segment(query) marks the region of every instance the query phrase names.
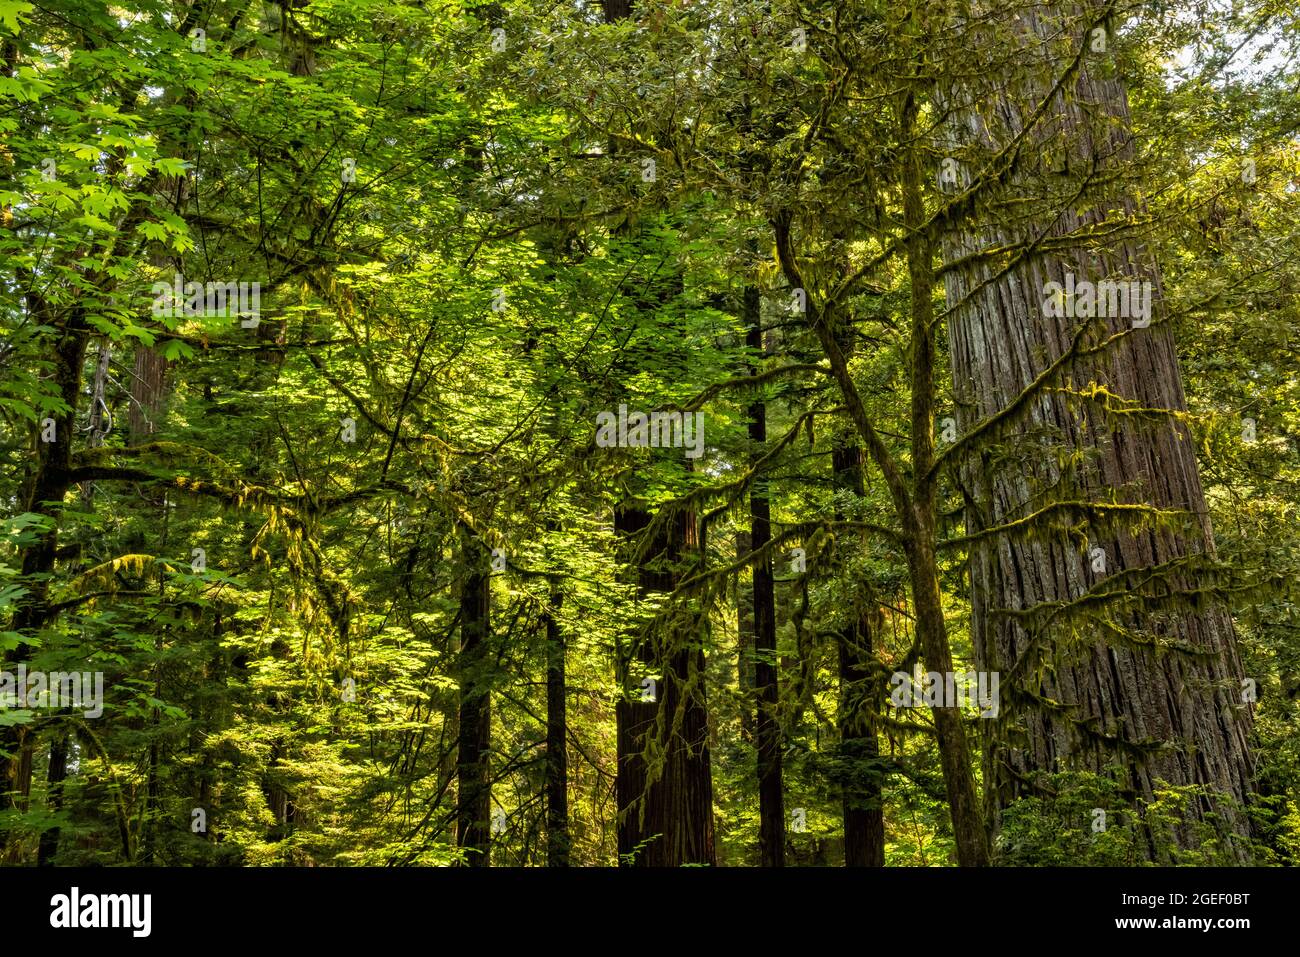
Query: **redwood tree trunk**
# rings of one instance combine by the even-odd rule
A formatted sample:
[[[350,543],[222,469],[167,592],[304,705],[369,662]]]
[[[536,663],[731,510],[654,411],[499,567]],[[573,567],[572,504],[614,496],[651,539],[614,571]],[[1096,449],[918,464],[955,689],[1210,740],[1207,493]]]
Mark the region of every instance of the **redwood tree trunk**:
[[[166,390],[166,381],[169,362],[159,353],[147,346],[139,345],[135,349],[133,377],[130,381],[131,400],[128,417],[130,444],[137,445],[145,441],[157,428]]]
[[[618,844],[619,862],[645,866],[678,866],[689,863],[716,864],[707,709],[703,685],[705,661],[698,637],[682,633],[680,626],[668,625],[634,641],[631,656],[620,661],[619,670],[623,692],[616,706],[618,766],[617,770]],[[667,524],[638,570],[638,591],[671,593],[679,577],[673,567],[685,549],[694,545],[693,516],[683,513]],[[636,508],[623,508],[616,514],[616,529],[623,534],[634,534],[647,526],[650,515]],[[628,680],[632,662],[655,680],[654,701],[642,700],[639,683]]]
[[[619,864],[634,863],[639,866],[678,866],[688,863],[716,864],[707,710],[704,688],[705,658],[698,634],[683,634],[680,626],[670,625],[632,642],[631,656],[656,682],[655,701],[642,701],[639,687],[628,688],[630,657],[620,653],[616,664],[621,693],[616,705],[618,841]],[[639,592],[671,592],[680,577],[674,567],[684,551],[696,545],[693,515],[679,513],[653,543],[637,571]],[[615,530],[630,536],[646,527],[651,517],[639,508],[624,506],[615,513]],[[604,21],[611,24],[633,15],[633,0],[601,0]],[[609,156],[617,153],[614,142],[608,144]]]
[[[1149,801],[1159,779],[1178,785],[1206,784],[1243,803],[1251,792],[1250,717],[1240,700],[1242,674],[1232,620],[1221,607],[1145,610],[1126,606],[1115,621],[1126,630],[1197,650],[1201,659],[1112,641],[1093,625],[1077,635],[1064,628],[1037,634],[999,609],[1024,610],[1046,603],[1069,602],[1126,570],[1149,568],[1196,553],[1213,554],[1213,540],[1189,429],[1173,416],[1139,426],[1126,416],[1108,422],[1097,406],[1044,391],[998,441],[1012,455],[970,454],[962,463],[967,529],[971,533],[1026,516],[1065,491],[1071,499],[1140,503],[1197,515],[1186,528],[1112,532],[1090,526],[1085,548],[1063,531],[1034,538],[997,533],[971,546],[972,639],[978,668],[1002,673],[1003,720],[989,723],[984,782],[995,811],[1031,789],[1029,774],[1077,767],[1101,773],[1116,757],[1125,767],[1122,783]],[[997,260],[968,264],[946,274],[953,377],[962,434],[1009,403],[1052,362],[1067,352],[1077,327],[1087,320],[1046,314],[1044,285],[1071,272],[1079,279],[1149,280],[1155,288],[1152,324],[1144,329],[1125,316],[1097,317],[1091,342],[1128,330],[1102,354],[1070,365],[1059,384],[1080,389],[1094,382],[1145,409],[1186,410],[1173,333],[1161,320],[1159,267],[1140,243],[1122,240],[1036,256],[1000,274]],[[1102,169],[1131,155],[1127,93],[1118,81],[1090,73],[1086,66],[1051,108],[1052,128],[1033,138],[1059,137],[1076,168],[1097,161]],[[983,149],[995,149],[1021,130],[1026,103],[1046,94],[1026,83],[1017,95],[965,111],[962,135]],[[1141,208],[1131,195],[1094,197],[1062,212],[1048,236],[1060,236]],[[986,226],[947,236],[946,260],[1027,238],[1021,229]],[[1026,176],[1017,176],[1008,190],[1013,198],[1034,193]],[[1083,451],[1081,466],[1048,449],[1043,436],[1067,451]],[[1050,28],[1030,14],[1026,26],[1044,37]],[[1165,745],[1137,760],[1133,748]],[[1046,698],[1060,707],[1038,706]]]

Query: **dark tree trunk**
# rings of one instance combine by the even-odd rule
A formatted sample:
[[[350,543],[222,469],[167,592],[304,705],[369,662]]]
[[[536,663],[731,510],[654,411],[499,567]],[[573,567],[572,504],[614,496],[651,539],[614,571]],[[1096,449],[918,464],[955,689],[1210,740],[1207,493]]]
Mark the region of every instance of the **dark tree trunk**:
[[[910,514],[903,518],[908,537],[906,552],[916,618],[916,630],[923,656],[930,670],[944,675],[954,670],[942,602],[937,551],[938,521],[938,487],[930,471],[936,455],[934,435],[935,385],[934,244],[922,229],[925,218],[919,153],[913,148],[904,164],[903,187],[904,224],[908,233],[905,245],[910,291],[911,335],[911,431],[914,480]],[[988,833],[980,809],[961,710],[954,705],[933,707],[934,725],[954,833],[958,862],[963,866],[988,866],[990,851]],[[909,137],[917,127],[917,107],[909,94],[903,109],[904,130]]]
[[[671,622],[634,639],[630,657],[621,655],[618,669],[622,693],[616,706],[618,838],[619,862],[647,866],[678,866],[689,863],[716,864],[707,710],[704,691],[705,658],[697,637],[683,632],[685,626]],[[694,520],[690,514],[679,514],[667,523],[638,569],[638,592],[671,592],[679,578],[674,566],[694,543]],[[626,506],[616,514],[616,530],[625,535],[634,535],[649,525],[649,514]],[[642,700],[640,684],[631,680],[640,671],[655,680],[654,701]]]
[[[841,745],[841,757],[845,765],[842,800],[846,866],[884,867],[885,842],[883,804],[883,776],[878,763],[877,704],[881,688],[872,675],[873,647],[881,616],[876,607],[856,606],[850,610],[850,621],[838,638],[839,680],[839,700],[838,717]],[[836,489],[847,489],[860,498],[866,494],[860,447],[838,443],[832,448],[832,465]],[[863,589],[859,594],[859,603],[869,600],[871,596]]]
[[[545,616],[547,660],[547,722],[545,771],[547,800],[547,864],[552,867],[568,867],[570,859],[570,838],[568,822],[567,782],[566,641],[557,619],[563,596],[557,582],[551,584],[550,601]]]
[[[10,629],[26,636],[34,635],[55,616],[49,601],[49,581],[57,552],[59,519],[70,484],[71,451],[89,331],[80,312],[75,310],[62,326],[52,351],[54,381],[67,411],[54,416],[54,442],[41,441],[42,425],[37,425],[36,466],[30,480],[24,510],[45,516],[53,521],[22,554],[22,581],[29,592],[18,602]],[[25,725],[0,728],[0,810],[22,808],[30,791],[33,743]],[[46,303],[35,293],[28,296],[28,310],[42,318],[50,313]],[[22,661],[31,647],[21,640],[5,659],[10,662]],[[7,845],[7,835],[0,830],[0,851]]]
[[[471,555],[472,544],[465,552],[467,560],[474,564],[465,580],[460,601],[461,635],[458,669],[460,688],[457,763],[457,843],[465,852],[465,865],[473,867],[490,865],[490,820],[491,816],[490,743],[491,712],[488,646],[490,631],[490,576],[480,557]]]
[[[620,652],[616,663],[621,693],[616,705],[618,840],[619,864],[634,863],[638,866],[678,866],[688,863],[716,864],[707,710],[704,688],[705,660],[697,635],[683,634],[681,625],[668,624],[634,640],[631,657],[656,683],[655,701],[642,701],[640,685],[629,688],[630,657]],[[695,545],[694,517],[681,513],[668,523],[637,567],[638,593],[673,591],[680,575],[674,568],[684,552]],[[651,517],[639,508],[624,506],[615,513],[615,531],[629,537],[645,528]],[[632,0],[602,0],[603,19],[610,24],[632,15]],[[611,141],[608,155],[617,153]]]
[[[754,675],[756,694],[756,741],[760,812],[760,860],[763,867],[784,867],[785,824],[783,792],[781,727],[778,719],[779,691],[776,661],[776,630],[774,584],[771,555],[766,555],[752,564],[754,635]],[[743,309],[750,376],[757,374],[759,360],[764,353],[759,290],[748,286],[744,293]],[[765,477],[757,477],[752,484],[750,498],[752,549],[763,549],[772,538],[768,484]],[[751,462],[762,457],[766,441],[766,403],[760,396],[748,408]]]
[[[92,448],[101,447],[107,433],[114,425],[106,404],[106,391],[111,350],[108,340],[100,340],[91,388],[88,437],[87,444]],[[69,738],[66,732],[57,732],[50,741],[47,781],[47,803],[52,813],[58,814],[62,807],[62,793],[67,774],[67,758]],[[50,827],[41,833],[38,845],[38,866],[50,866],[58,850],[60,827]],[[82,508],[93,512],[94,484],[87,482],[82,485]]]
[[[852,422],[886,483],[901,530],[916,617],[916,632],[922,654],[931,671],[952,672],[952,657],[943,610],[937,549],[938,487],[931,470],[935,460],[933,427],[935,358],[933,292],[936,281],[933,265],[933,241],[927,236],[919,153],[914,145],[903,159],[902,190],[906,261],[910,291],[910,382],[911,476],[906,476],[876,430],[836,336],[839,308],[808,303],[808,324],[821,346]],[[988,834],[980,810],[966,735],[959,708],[954,705],[933,708],[935,734],[953,829],[957,860],[961,866],[986,866],[989,862]],[[772,219],[777,254],[786,277],[796,289],[804,285],[791,241],[792,211],[783,210]],[[905,140],[914,142],[918,108],[910,93],[903,99],[902,120]]]
[[[639,846],[658,833],[650,830],[646,757],[644,753],[653,734],[663,692],[663,677],[657,673],[653,650],[646,639],[630,635],[630,654],[620,649],[617,656],[616,669],[620,695],[616,702],[616,801],[618,813],[617,831],[619,864],[646,865],[650,849]],[[632,537],[648,524],[649,516],[643,511],[627,506],[617,509],[614,517],[616,534]],[[638,570],[638,596],[653,582],[654,576],[647,570]],[[659,685],[643,694],[638,675],[645,673]]]
[[[1064,530],[1029,538],[997,532],[973,544],[970,554],[973,641],[978,668],[1002,673],[1003,719],[989,723],[984,780],[995,811],[1032,789],[1033,772],[1080,768],[1101,773],[1115,759],[1125,768],[1120,780],[1140,801],[1152,799],[1158,778],[1176,785],[1205,784],[1244,804],[1251,792],[1250,715],[1241,702],[1241,669],[1231,617],[1220,607],[1164,608],[1158,614],[1127,604],[1113,623],[1130,633],[1196,650],[1200,658],[1104,639],[1096,624],[1081,635],[1026,628],[1022,619],[998,612],[1072,601],[1111,578],[1214,549],[1190,431],[1176,417],[1141,424],[1122,416],[1111,420],[1096,406],[1043,390],[1000,438],[1000,445],[1019,454],[971,453],[962,461],[967,530],[973,533],[1024,517],[1062,494],[1081,501],[1141,503],[1197,516],[1186,528],[1130,531],[1090,527],[1085,548]],[[1082,280],[1150,280],[1156,308],[1146,329],[1124,316],[1095,317],[1086,344],[1125,332],[1102,353],[1067,365],[1058,385],[1081,389],[1097,383],[1141,408],[1183,412],[1186,405],[1172,330],[1161,320],[1159,267],[1141,243],[1121,239],[1070,251],[1040,254],[999,274],[1000,263],[984,260],[946,273],[954,386],[963,434],[1019,396],[1036,376],[1069,350],[1077,328],[1089,320],[1047,314],[1044,286],[1070,272]],[[1086,67],[1051,108],[1052,126],[1033,138],[1060,137],[1076,167],[1097,162],[1103,170],[1132,155],[1126,91],[1118,81],[1094,75]],[[1007,97],[963,116],[961,136],[983,148],[997,148],[1022,130],[1024,110]],[[1066,209],[1048,232],[1048,240],[1142,207],[1130,196],[1102,196]],[[947,261],[1027,237],[1027,229],[988,226],[948,236]],[[1008,190],[1012,197],[1034,195],[1034,185],[1019,175]],[[1038,100],[1047,92],[1027,83],[1016,99]],[[1045,36],[1051,27],[1030,13],[1025,27]],[[1169,580],[1174,589],[1194,584],[1185,575]],[[1071,451],[1082,452],[1082,466],[1068,464]]]
[[[63,805],[63,785],[67,775],[67,763],[69,744],[69,735],[65,732],[57,734],[51,743],[47,779],[47,802],[52,813],[59,814]],[[58,849],[60,831],[59,827],[51,827],[42,832],[39,840],[38,853],[38,866],[51,866]]]
[[[155,855],[156,851],[157,819],[160,795],[159,790],[159,747],[156,742],[150,745],[148,770],[145,800],[141,820],[142,839],[141,843],[142,853],[141,864],[156,865]],[[156,708],[153,717],[153,733],[158,735],[160,716]]]
[[[755,682],[754,671],[754,630],[755,626],[752,579],[746,580],[744,569],[737,572],[737,681],[741,700],[745,703],[740,710],[741,737],[746,742],[753,742],[755,734],[755,716],[748,703],[754,695]],[[738,530],[736,534],[737,559],[741,559],[752,551],[752,537],[748,531]]]

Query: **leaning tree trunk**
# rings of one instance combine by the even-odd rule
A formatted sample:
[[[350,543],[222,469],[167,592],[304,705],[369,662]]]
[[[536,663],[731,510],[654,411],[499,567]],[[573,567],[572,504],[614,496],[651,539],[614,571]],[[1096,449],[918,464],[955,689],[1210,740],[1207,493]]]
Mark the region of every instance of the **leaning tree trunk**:
[[[1003,429],[995,444],[973,442],[961,465],[968,534],[1001,526],[1060,500],[1135,503],[1192,514],[1184,528],[1089,525],[1086,544],[1065,530],[1035,534],[988,533],[970,546],[973,645],[978,668],[1002,673],[1002,719],[986,724],[986,792],[995,812],[1031,789],[1033,772],[1080,768],[1102,773],[1115,760],[1124,767],[1122,783],[1139,803],[1152,799],[1159,779],[1177,785],[1204,784],[1243,804],[1251,791],[1250,716],[1241,703],[1242,674],[1231,617],[1220,606],[1167,603],[1158,610],[1131,600],[1079,624],[1067,614],[1047,618],[1015,614],[1108,589],[1131,595],[1146,570],[1189,557],[1213,555],[1213,542],[1190,431],[1177,416],[1109,416],[1099,403],[1045,388]],[[1051,244],[1058,237],[1141,211],[1141,203],[1121,192],[1070,205],[1021,226],[981,225],[953,230],[945,239],[946,279],[949,336],[960,436],[1013,401],[1051,364],[1068,352],[1081,324],[1096,325],[1081,341],[1090,346],[1121,332],[1121,338],[1089,357],[1067,362],[1056,385],[1082,391],[1096,383],[1135,408],[1182,413],[1186,407],[1173,335],[1159,307],[1160,275],[1153,256],[1135,239],[1092,240],[1088,247]],[[1051,156],[1066,169],[1112,168],[1132,157],[1127,96],[1122,85],[1085,65],[1055,98],[1042,131],[1031,132],[1025,162]],[[1150,280],[1157,294],[1150,326],[1133,314],[1074,319],[1045,304],[1047,282],[1066,284],[1067,271],[1080,280]],[[1038,82],[960,108],[960,137],[977,151],[996,151],[1022,130],[1030,109],[1049,89]],[[1027,241],[1046,225],[1050,248],[1010,265],[998,256],[957,262],[965,256]],[[1023,199],[1036,193],[1032,171],[1021,169],[1010,177],[1002,199]],[[1051,30],[1040,17],[1022,13],[1026,28],[1043,40]],[[1170,590],[1185,590],[1195,583],[1189,574],[1168,576]],[[1183,647],[1196,655],[1156,649],[1156,645]],[[1178,843],[1191,843],[1190,830],[1178,828]]]

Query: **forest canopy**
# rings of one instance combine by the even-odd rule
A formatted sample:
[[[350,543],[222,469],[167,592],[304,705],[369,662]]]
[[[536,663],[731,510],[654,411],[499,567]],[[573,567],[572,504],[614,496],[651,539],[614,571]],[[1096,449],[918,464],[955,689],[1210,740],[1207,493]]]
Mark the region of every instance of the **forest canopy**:
[[[1300,374],[1297,370],[1300,276],[1300,11],[1284,0],[894,0],[516,2],[0,0],[0,727],[0,861],[13,865],[607,866],[1288,865],[1300,862]]]

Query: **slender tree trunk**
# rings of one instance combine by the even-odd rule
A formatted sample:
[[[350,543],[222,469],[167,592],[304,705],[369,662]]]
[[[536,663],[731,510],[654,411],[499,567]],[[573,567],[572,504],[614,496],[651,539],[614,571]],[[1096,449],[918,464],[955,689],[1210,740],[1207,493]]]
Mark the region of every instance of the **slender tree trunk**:
[[[471,555],[472,544],[465,550],[466,558],[474,564],[463,585],[460,604],[461,638],[458,666],[460,689],[457,764],[457,843],[465,852],[465,865],[473,867],[490,865],[490,822],[491,814],[490,747],[491,710],[488,647],[490,631],[490,575],[479,556]]]
[[[752,564],[756,709],[756,741],[760,812],[760,860],[763,867],[784,867],[785,829],[782,766],[782,735],[778,717],[779,693],[776,653],[775,597],[771,555],[766,555]],[[743,308],[750,375],[757,374],[759,359],[764,353],[759,290],[748,286],[744,292]],[[758,477],[752,484],[750,498],[752,549],[763,549],[771,539],[770,499],[766,477]],[[762,457],[766,440],[766,402],[760,396],[748,407],[751,462]]]
[[[547,663],[547,722],[545,771],[547,799],[547,864],[552,867],[568,867],[570,858],[570,836],[568,823],[567,778],[567,728],[566,641],[557,619],[563,596],[558,582],[552,582],[549,605],[544,616],[546,635]]]
[[[877,608],[864,606],[850,609],[850,621],[838,638],[839,679],[840,683],[838,716],[842,758],[848,769],[845,774],[842,801],[846,866],[884,867],[885,842],[883,804],[883,776],[878,765],[877,702],[881,689],[872,672],[874,638],[882,618]],[[861,499],[865,494],[860,447],[838,443],[832,448],[832,465],[836,487],[849,490]],[[872,597],[863,590],[859,601]]]
[[[916,628],[924,659],[931,670],[946,675],[954,670],[943,610],[937,556],[937,483],[929,471],[934,461],[935,340],[933,244],[921,229],[925,219],[919,156],[914,146],[903,164],[903,213],[908,236],[905,244],[910,291],[911,317],[911,430],[914,479],[910,515],[903,517],[908,536],[906,551],[916,614]],[[988,834],[980,811],[965,731],[959,707],[935,706],[933,715],[959,861],[962,866],[986,866],[989,862]],[[903,126],[909,135],[916,128],[917,106],[909,93],[903,106]]]
[[[645,864],[649,850],[640,846],[656,834],[649,830],[646,819],[648,811],[642,799],[647,796],[648,786],[645,750],[653,734],[662,693],[663,677],[658,674],[652,650],[640,636],[629,636],[630,652],[619,649],[616,663],[617,681],[621,693],[615,705],[617,764],[616,768],[617,842],[620,865]],[[615,530],[621,536],[633,536],[647,524],[649,517],[644,511],[625,506],[615,512]],[[638,595],[643,591],[650,576],[647,571],[638,571]],[[637,676],[643,672],[657,685],[642,687]]]
[[[44,425],[37,424],[36,466],[29,484],[24,510],[45,516],[52,522],[22,554],[21,572],[27,593],[17,604],[10,630],[32,636],[55,616],[49,602],[49,581],[57,552],[59,519],[70,484],[71,450],[89,331],[80,312],[76,310],[62,325],[52,350],[52,371],[56,387],[67,411],[51,417],[54,430],[53,441],[43,441]],[[0,728],[0,810],[22,808],[30,791],[33,743],[25,726],[19,725]],[[28,309],[43,318],[49,311],[45,302],[35,293],[28,296]],[[21,661],[29,652],[31,646],[21,640],[6,658],[7,663]],[[0,852],[7,846],[7,834],[0,830]]]
[[[87,443],[90,448],[97,448],[101,446],[107,433],[114,425],[106,404],[106,391],[111,351],[110,343],[105,338],[99,344],[95,370],[91,385],[88,438]],[[94,483],[87,482],[82,484],[82,508],[88,512],[93,511]]]
[[[67,776],[67,763],[69,744],[69,735],[64,732],[56,735],[51,743],[47,779],[47,800],[50,811],[56,815],[63,809],[63,786]],[[60,830],[57,826],[44,830],[40,837],[38,849],[38,866],[52,866],[58,849]]]
[[[91,384],[88,443],[91,448],[101,447],[105,436],[114,423],[107,408],[106,391],[109,364],[111,357],[111,346],[107,340],[100,340],[94,374]],[[66,732],[56,732],[50,742],[47,779],[47,804],[52,813],[57,814],[63,806],[62,793],[67,774],[67,760],[69,737]],[[41,834],[38,846],[38,866],[50,866],[58,850],[60,827],[49,827]],[[87,482],[82,485],[82,508],[88,512],[93,511],[94,484]]]
[[[150,745],[145,801],[141,817],[142,842],[141,840],[142,855],[141,864],[156,865],[155,856],[156,851],[157,817],[160,796],[159,789],[159,748],[156,741]],[[156,708],[152,720],[154,734],[158,733],[160,717]]]
[[[919,160],[914,147],[904,159],[902,186],[911,307],[911,481],[900,469],[873,424],[836,337],[837,309],[808,304],[809,326],[818,339],[855,428],[885,480],[901,528],[916,616],[916,630],[922,653],[932,671],[952,671],[952,658],[943,612],[936,547],[937,486],[930,472],[935,456],[932,420],[934,409],[934,316],[931,298],[935,283],[932,245],[922,228],[925,221]],[[962,866],[986,866],[989,861],[988,837],[979,809],[968,743],[958,707],[934,707],[935,730],[954,833],[958,863]],[[786,276],[796,288],[802,284],[791,241],[792,213],[784,210],[772,219],[776,251]],[[903,104],[903,123],[909,139],[916,124],[917,107],[909,93]]]
[[[740,709],[741,738],[747,743],[755,741],[755,716],[748,703],[754,695],[754,632],[755,624],[752,579],[746,580],[746,571],[742,569],[736,572],[737,612],[737,681],[741,701],[746,703]],[[752,537],[748,531],[738,530],[736,534],[737,560],[752,552]]]
[[[942,672],[952,671],[952,659],[943,612],[936,551],[936,493],[932,484],[918,483],[909,491],[896,469],[885,471],[904,531],[903,536],[909,578],[916,614],[916,629],[922,653],[931,670]],[[986,866],[989,861],[988,838],[980,812],[964,727],[957,707],[935,707],[934,712],[936,737],[960,866]],[[831,330],[832,316],[814,317],[812,324],[859,433],[865,442],[881,445],[875,431]],[[924,280],[925,266],[913,281],[914,336],[932,329],[928,289]],[[927,426],[924,432],[913,432],[913,468],[922,475],[933,452],[931,431]],[[927,421],[932,409],[923,399],[913,411],[913,430]],[[920,343],[919,361],[929,363],[932,359],[931,349]],[[789,243],[782,227],[778,224],[779,244]],[[914,382],[913,390],[929,387],[923,382]],[[890,461],[882,455],[877,463]]]
[[[1211,602],[1151,612],[1129,605],[1114,619],[1112,630],[1196,650],[1198,658],[1128,642],[1106,641],[1096,626],[1083,635],[1027,629],[1022,618],[998,613],[1072,601],[1130,570],[1152,568],[1199,553],[1213,555],[1213,539],[1189,429],[1173,415],[1156,425],[1107,416],[1097,407],[1044,390],[1000,437],[1003,447],[1033,449],[1030,455],[970,454],[963,463],[967,530],[972,534],[1029,515],[1065,488],[1073,500],[1145,504],[1196,516],[1186,527],[1128,532],[1090,528],[1086,547],[1064,530],[1027,537],[996,532],[974,543],[970,551],[973,641],[978,668],[1003,675],[1003,719],[989,724],[984,779],[994,811],[1033,790],[1033,772],[1081,768],[1101,773],[1114,762],[1122,765],[1121,783],[1146,802],[1153,798],[1157,782],[1208,785],[1243,804],[1252,792],[1251,717],[1241,701],[1242,674],[1231,616]],[[1006,270],[986,259],[946,273],[953,378],[962,432],[1011,403],[1043,370],[1069,351],[1078,326],[1096,323],[1091,342],[1126,333],[1096,357],[1068,364],[1058,385],[1085,390],[1095,383],[1141,408],[1182,412],[1187,409],[1172,331],[1162,320],[1159,267],[1139,242],[1122,240],[1037,255]],[[1051,107],[1052,125],[1030,139],[1059,138],[1075,167],[1109,167],[1132,156],[1127,95],[1119,81],[1095,75],[1086,67]],[[1044,308],[1046,282],[1064,283],[1067,271],[1080,280],[1150,281],[1156,290],[1150,328],[1135,326],[1128,315],[1079,320]],[[1024,110],[1009,98],[963,116],[961,135],[985,148],[997,148],[1022,131]],[[1048,240],[1142,209],[1134,197],[1119,195],[1074,204],[1055,219]],[[1016,228],[983,225],[948,235],[944,249],[948,261],[1027,238]],[[1024,26],[1044,38],[1053,27],[1029,12]],[[1010,200],[1037,192],[1022,176],[1009,187]],[[1016,99],[1035,102],[1048,92],[1029,82]],[[1195,584],[1177,576],[1169,581],[1174,589]],[[1240,832],[1245,820],[1228,813]],[[1049,450],[1043,436],[1065,450]]]

